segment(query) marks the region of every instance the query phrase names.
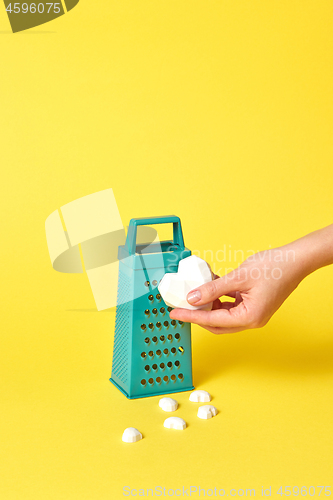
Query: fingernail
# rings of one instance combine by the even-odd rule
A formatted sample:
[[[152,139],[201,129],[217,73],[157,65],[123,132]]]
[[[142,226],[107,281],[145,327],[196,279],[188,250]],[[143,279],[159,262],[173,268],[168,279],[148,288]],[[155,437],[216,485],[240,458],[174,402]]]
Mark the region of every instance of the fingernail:
[[[191,291],[187,296],[187,301],[191,304],[193,305],[194,304],[201,300],[201,292],[198,290],[194,290],[196,291]]]

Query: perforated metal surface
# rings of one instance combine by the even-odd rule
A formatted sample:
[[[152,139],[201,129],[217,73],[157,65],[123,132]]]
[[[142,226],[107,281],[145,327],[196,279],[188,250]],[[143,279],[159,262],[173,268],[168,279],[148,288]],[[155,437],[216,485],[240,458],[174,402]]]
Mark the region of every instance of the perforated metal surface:
[[[119,273],[117,299],[116,317],[112,368],[112,374],[118,377],[120,381],[127,385],[128,382],[129,359],[130,347],[130,304],[128,301],[130,297],[130,282],[127,276],[119,268]]]
[[[180,226],[179,224],[176,233],[174,228],[174,239],[178,242],[170,250],[170,241],[162,242],[161,248],[152,253],[146,253],[144,258],[140,253],[135,253],[135,244],[136,232],[129,229],[125,246],[120,246],[118,254],[119,266],[117,306],[114,342],[112,374],[110,380],[127,398],[139,398],[188,390],[192,390],[191,328],[190,324],[172,320],[169,315],[170,309],[166,305],[158,291],[158,284],[166,272],[177,272],[179,261],[191,255],[190,250],[184,247]],[[174,216],[158,219],[159,223],[167,223],[180,224],[180,219]],[[150,219],[143,219],[145,224],[157,218]],[[181,238],[177,236],[179,229]],[[137,220],[132,218],[131,223]]]
[[[149,282],[149,292],[137,300],[137,310],[135,311],[134,326],[136,341],[134,345],[136,364],[136,383],[135,392],[140,395],[162,394],[166,392],[175,392],[188,386],[192,386],[191,359],[190,325],[175,320],[171,320],[169,314],[172,308],[167,306],[161,297],[157,287],[158,283],[163,275],[163,271],[155,271],[154,275],[156,279]]]

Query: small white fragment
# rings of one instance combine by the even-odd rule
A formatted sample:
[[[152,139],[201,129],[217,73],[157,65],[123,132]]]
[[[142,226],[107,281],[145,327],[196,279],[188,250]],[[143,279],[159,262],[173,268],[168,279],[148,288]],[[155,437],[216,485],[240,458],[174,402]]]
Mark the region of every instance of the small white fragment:
[[[131,443],[136,442],[142,439],[142,435],[136,428],[130,427],[125,429],[122,437],[122,441],[124,442]]]
[[[208,419],[213,417],[217,415],[218,412],[216,408],[212,405],[205,405],[200,407],[199,406],[197,416],[202,419]]]
[[[176,417],[168,417],[164,422],[164,427],[172,429],[183,430],[186,428],[186,423],[182,418]]]
[[[177,401],[173,399],[168,397],[164,397],[159,400],[159,407],[163,410],[167,412],[169,412],[176,411],[178,407],[178,403]]]
[[[207,391],[201,390],[194,390],[190,395],[189,400],[192,402],[210,402],[211,400],[211,396]]]

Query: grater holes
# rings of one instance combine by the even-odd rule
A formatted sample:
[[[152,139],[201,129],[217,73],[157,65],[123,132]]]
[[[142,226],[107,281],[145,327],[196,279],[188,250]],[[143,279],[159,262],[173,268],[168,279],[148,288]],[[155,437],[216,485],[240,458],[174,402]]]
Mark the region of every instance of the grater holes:
[[[184,353],[184,347],[182,346],[181,345],[178,349],[179,353],[182,354]]]
[[[149,316],[150,314],[149,308],[148,310],[147,308],[144,312],[146,316]]]
[[[148,328],[152,330],[154,327],[153,323],[149,323],[148,327],[150,327]]]
[[[154,380],[153,378],[149,378],[148,382],[151,386],[152,384],[153,386]]]
[[[154,298],[152,294],[148,296],[148,299],[152,302]]]
[[[150,283],[149,281],[145,281],[144,284],[146,287],[149,287]]]
[[[160,364],[160,367],[163,371],[165,368],[165,364],[163,362]]]
[[[172,362],[169,361],[167,364],[168,368],[172,368]]]
[[[130,334],[130,308],[129,301],[131,293],[131,283],[126,274],[119,269],[117,300],[117,306],[115,330],[112,371],[112,377],[116,376],[118,379],[126,385],[128,381],[128,370]]]
[[[173,354],[176,354],[177,351],[175,347],[174,346],[171,350],[172,355]]]
[[[156,344],[158,340],[158,339],[155,335],[152,339],[152,342]]]
[[[163,342],[165,341],[165,336],[163,335],[160,336],[160,341]]]
[[[174,364],[178,369],[180,366],[180,361],[178,360],[176,360]]]
[[[168,321],[164,321],[164,323],[163,323],[165,327],[168,327],[169,325]]]
[[[157,377],[156,380],[157,383],[160,384],[162,380],[161,377]]]
[[[160,329],[162,325],[160,324],[162,323],[158,322],[156,323],[156,327]]]
[[[145,324],[141,324],[141,329],[144,330],[146,329],[146,325]]]
[[[158,367],[157,364],[153,364],[152,367],[153,370],[156,371]]]
[[[169,306],[168,306],[167,310],[169,311],[167,312],[171,312],[173,308]]]
[[[167,348],[163,350],[163,353],[166,355],[170,354],[169,353],[169,351]]]
[[[178,340],[180,340],[180,334],[178,333],[175,334],[175,339]]]
[[[168,340],[171,341],[173,340],[173,338],[172,334],[168,334],[167,337]]]
[[[159,302],[161,299],[161,295],[159,293],[156,295],[156,298]]]
[[[150,341],[149,337],[146,337],[144,340],[145,343],[148,344],[150,343]]]
[[[144,379],[141,380],[141,385],[144,386],[146,385],[146,380]]]
[[[153,351],[149,351],[148,355],[150,355],[148,356],[152,358],[154,356],[154,352]]]
[[[179,321],[179,323],[178,321],[179,325],[183,325],[183,321]]]
[[[152,311],[153,314],[156,315],[158,311],[157,312],[157,308],[153,308]]]
[[[157,280],[153,280],[152,283],[153,286],[157,286]]]
[[[141,358],[144,359],[146,358],[146,352],[142,352],[141,354]]]
[[[165,313],[165,309],[166,308],[162,307],[160,309],[161,314],[164,314]]]
[[[174,374],[172,376],[171,374],[171,379],[174,383],[176,380],[176,375]]]
[[[181,372],[178,376],[178,379],[182,381],[184,378],[184,376]]]
[[[168,376],[164,376],[163,379],[164,382],[168,382],[169,381],[169,377]]]
[[[171,324],[172,326],[176,326],[176,320],[171,320]]]
[[[161,356],[162,352],[162,351],[158,349],[156,352],[156,354],[159,358]]]

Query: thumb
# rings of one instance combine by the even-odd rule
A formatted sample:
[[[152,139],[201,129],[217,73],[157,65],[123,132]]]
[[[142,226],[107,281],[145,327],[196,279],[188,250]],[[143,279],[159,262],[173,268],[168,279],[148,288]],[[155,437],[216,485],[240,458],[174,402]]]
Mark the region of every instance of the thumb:
[[[244,280],[241,280],[239,274],[233,271],[222,277],[202,285],[190,291],[187,296],[187,300],[189,304],[198,306],[206,304],[215,300],[223,295],[229,295],[238,291],[240,291],[240,287],[244,284]]]

